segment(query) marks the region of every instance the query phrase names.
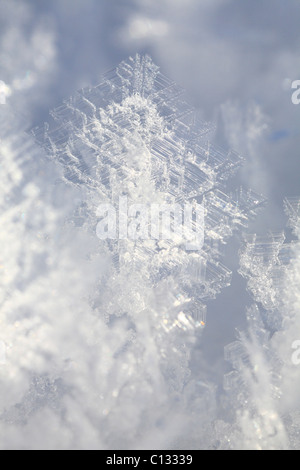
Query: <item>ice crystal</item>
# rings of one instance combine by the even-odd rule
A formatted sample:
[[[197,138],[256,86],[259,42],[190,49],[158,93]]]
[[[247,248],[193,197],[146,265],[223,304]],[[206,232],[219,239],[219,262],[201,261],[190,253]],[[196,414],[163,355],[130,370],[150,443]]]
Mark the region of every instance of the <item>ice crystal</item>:
[[[182,247],[182,239],[175,243],[159,243],[155,242],[114,240],[109,244],[109,249],[116,262],[115,284],[110,284],[109,304],[101,306],[105,312],[120,314],[126,310],[144,311],[144,285],[157,286],[164,280],[175,280],[175,297],[168,305],[177,304],[179,313],[173,318],[160,314],[164,329],[170,331],[175,326],[188,330],[203,324],[205,307],[201,302],[213,297],[224,287],[230,284],[230,271],[222,264],[212,247],[227,240],[236,226],[245,225],[247,218],[262,202],[261,197],[242,191],[233,198],[224,193],[222,183],[238,168],[242,161],[241,157],[232,151],[226,152],[206,140],[211,126],[197,120],[195,112],[182,98],[183,90],[162,74],[149,57],[137,56],[121,63],[116,69],[103,76],[99,86],[83,89],[52,112],[54,121],[43,129],[34,130],[35,135],[53,159],[62,165],[65,181],[88,189],[87,204],[87,223],[95,224],[93,209],[101,203],[117,203],[119,195],[127,195],[129,203],[193,203],[195,208],[202,206],[205,211],[204,228],[204,245],[202,250],[190,253]],[[125,293],[123,279],[137,271],[138,293],[134,293],[137,286],[130,285],[130,291]]]
[[[297,366],[292,355],[293,345],[298,344],[293,341],[299,326],[299,232],[300,221],[299,199],[291,198],[284,201],[285,210],[289,218],[289,224],[298,239],[286,244],[284,233],[271,233],[266,237],[248,236],[241,252],[241,260],[240,273],[248,280],[248,288],[256,302],[247,312],[247,330],[239,333],[236,341],[225,347],[225,358],[232,366],[232,370],[225,377],[224,385],[231,399],[235,401],[236,417],[235,425],[231,429],[232,448],[255,449],[290,449],[299,447],[299,440],[297,422],[298,418],[297,409],[299,405],[296,398],[290,395],[291,384],[298,381]]]
[[[277,233],[270,233],[267,237],[249,236],[245,243],[244,248],[241,252],[240,261],[240,268],[239,272],[248,280],[248,289],[256,300],[262,307],[262,314],[270,329],[276,330],[280,328],[281,324],[281,313],[283,306],[282,301],[283,299],[281,289],[291,257],[291,245],[283,242],[285,242],[285,236],[283,232]]]
[[[114,269],[108,281],[103,281],[100,288],[103,293],[94,306],[110,323],[115,316],[129,317],[135,332],[149,327],[159,353],[159,362],[169,387],[180,392],[188,379],[190,346],[206,322],[206,301],[213,298],[231,282],[231,271],[221,263],[219,245],[225,243],[235,228],[247,225],[247,220],[263,202],[262,198],[242,189],[233,196],[224,193],[224,181],[233,174],[242,162],[242,158],[233,151],[226,152],[207,140],[211,126],[198,120],[195,110],[182,99],[183,91],[161,73],[148,56],[142,57],[137,55],[103,76],[98,86],[83,89],[52,112],[53,122],[42,129],[34,130],[35,137],[44,147],[52,159],[61,164],[65,181],[86,190],[85,207],[81,208],[86,229],[96,230],[95,208],[106,203],[117,205],[120,196],[127,197],[128,204],[192,204],[194,209],[204,209],[203,232],[203,247],[188,252],[182,240],[107,239],[104,249],[113,260]]]
[[[18,446],[32,447],[31,437],[46,421],[49,426],[38,433],[36,447],[77,448],[124,448],[174,445],[184,432],[189,437],[195,429],[202,428],[206,413],[214,408],[215,385],[194,379],[189,366],[191,352],[206,323],[206,303],[231,283],[231,272],[222,262],[222,246],[237,228],[242,230],[264,200],[250,191],[241,189],[232,194],[227,194],[226,181],[243,161],[235,152],[222,150],[208,141],[211,126],[198,120],[194,111],[183,99],[181,89],[161,74],[149,57],[135,56],[103,76],[98,86],[81,90],[52,112],[53,122],[33,131],[36,139],[43,147],[55,168],[59,164],[62,179],[50,174],[39,150],[8,120],[7,109],[3,110],[1,152],[3,156],[1,174],[3,200],[1,207],[9,235],[0,234],[4,253],[2,263],[10,268],[1,272],[4,287],[0,292],[2,331],[9,344],[0,377],[4,397],[1,404],[0,431],[4,448]],[[118,211],[119,230],[114,236],[99,238],[99,207],[117,207],[125,197],[128,207],[180,207],[179,216],[188,208],[193,216],[185,236],[181,233],[163,238],[157,236],[159,223],[136,217],[125,229],[120,222],[124,214]],[[35,165],[48,174],[51,196],[47,192],[43,175],[34,182],[31,173]],[[74,194],[78,201],[62,200],[56,193],[64,185],[64,196]],[[195,231],[200,234],[201,244],[189,244]],[[170,217],[173,229],[179,219],[174,210]],[[128,236],[134,226],[140,236]],[[60,427],[61,441],[52,431]]]

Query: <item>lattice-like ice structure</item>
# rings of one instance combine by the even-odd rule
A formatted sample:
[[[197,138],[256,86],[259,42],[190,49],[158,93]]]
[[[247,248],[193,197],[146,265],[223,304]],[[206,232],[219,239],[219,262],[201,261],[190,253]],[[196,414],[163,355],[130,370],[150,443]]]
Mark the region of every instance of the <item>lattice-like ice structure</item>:
[[[226,194],[225,181],[242,164],[242,158],[234,152],[222,150],[207,140],[212,126],[198,120],[195,111],[183,98],[183,90],[163,75],[148,56],[143,57],[137,56],[124,62],[103,76],[98,86],[81,90],[52,112],[53,121],[42,129],[34,129],[34,135],[51,157],[63,167],[64,181],[82,188],[88,193],[85,202],[78,210],[77,215],[89,230],[95,230],[97,222],[96,209],[101,204],[111,204],[117,207],[120,196],[126,196],[128,204],[159,205],[169,204],[192,205],[192,211],[202,210],[204,215],[200,222],[196,218],[192,223],[192,231],[203,234],[201,249],[187,250],[183,238],[165,240],[139,237],[134,240],[117,238],[104,241],[105,249],[113,258],[115,271],[97,307],[108,316],[125,314],[134,319],[145,311],[145,298],[150,288],[153,299],[152,323],[161,341],[161,349],[164,353],[165,335],[179,331],[191,334],[205,325],[206,300],[214,298],[221,289],[230,284],[231,274],[229,269],[221,263],[219,245],[224,244],[235,228],[246,226],[248,217],[254,215],[258,207],[264,203],[263,199],[250,191],[240,190],[231,196]],[[150,232],[148,219],[146,229]]]

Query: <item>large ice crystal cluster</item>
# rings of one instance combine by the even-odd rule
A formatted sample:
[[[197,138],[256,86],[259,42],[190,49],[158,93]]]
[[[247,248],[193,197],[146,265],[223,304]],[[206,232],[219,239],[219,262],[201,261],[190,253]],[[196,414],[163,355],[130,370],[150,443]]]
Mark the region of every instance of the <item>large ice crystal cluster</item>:
[[[35,137],[53,160],[61,165],[64,181],[82,190],[82,200],[73,219],[74,223],[96,235],[98,207],[104,204],[117,208],[121,197],[126,197],[126,204],[138,204],[144,207],[176,205],[182,208],[188,204],[194,214],[202,210],[203,217],[199,220],[194,216],[190,232],[204,235],[201,246],[188,249],[184,238],[161,239],[151,236],[153,229],[148,218],[142,235],[130,240],[116,232],[115,236],[99,241],[99,252],[111,259],[110,270],[99,282],[98,293],[92,300],[93,309],[99,317],[104,319],[111,332],[118,324],[118,318],[125,322],[126,345],[117,354],[129,374],[128,387],[120,386],[125,381],[116,374],[112,388],[124,411],[132,405],[140,407],[150,430],[148,403],[157,403],[152,394],[160,394],[158,410],[164,402],[161,384],[165,387],[170,407],[170,394],[179,394],[181,406],[193,407],[199,400],[199,387],[187,386],[191,381],[189,366],[191,347],[205,323],[206,301],[215,297],[231,280],[231,271],[221,263],[221,247],[237,228],[241,229],[247,225],[247,221],[263,203],[263,199],[249,190],[240,189],[230,195],[226,194],[225,182],[238,169],[243,159],[233,151],[225,152],[208,141],[211,126],[199,120],[193,108],[182,99],[183,91],[161,73],[148,56],[142,57],[137,55],[103,76],[98,86],[81,90],[51,113],[54,120],[43,128],[33,130]],[[178,222],[173,213],[173,226]],[[145,223],[137,218],[136,225]]]
[[[205,325],[206,303],[231,283],[231,272],[222,262],[222,247],[236,229],[243,230],[264,199],[244,188],[228,194],[225,183],[243,161],[236,153],[224,151],[209,142],[211,127],[198,119],[193,109],[182,99],[182,90],[161,74],[149,57],[135,56],[103,76],[98,86],[81,90],[53,111],[51,123],[34,130],[35,139],[45,150],[37,149],[29,137],[23,134],[5,108],[1,109],[1,210],[6,229],[0,235],[3,251],[0,274],[3,287],[0,291],[3,358],[0,370],[1,391],[0,435],[3,448],[165,448],[185,446],[210,447],[215,435],[205,432],[208,425],[212,431],[215,385],[192,375],[189,356]],[[169,237],[160,236],[162,220],[142,217],[143,210],[169,207],[170,227]],[[101,209],[113,210],[113,233],[102,231],[105,217]],[[184,224],[187,214],[191,215],[187,231],[177,231],[177,224]],[[128,210],[126,214],[119,210],[125,199]],[[44,150],[52,162],[44,160]]]
[[[226,241],[235,228],[246,224],[248,216],[262,203],[262,199],[249,191],[240,190],[232,198],[223,191],[224,182],[241,164],[242,159],[233,151],[225,152],[206,140],[211,129],[209,125],[198,120],[194,111],[182,98],[183,91],[170,80],[162,75],[149,57],[141,57],[137,55],[103,76],[99,86],[83,89],[52,112],[54,122],[34,131],[36,137],[54,160],[62,165],[65,182],[84,187],[87,194],[84,204],[78,209],[84,219],[84,224],[95,230],[97,208],[100,204],[111,203],[117,206],[120,196],[126,196],[129,204],[175,204],[183,206],[187,203],[193,205],[195,211],[201,207],[205,214],[200,228],[195,220],[193,230],[203,230],[204,243],[200,250],[187,250],[182,238],[171,240],[137,239],[133,241],[116,239],[108,241],[106,248],[114,260],[116,269],[106,289],[106,295],[101,300],[101,310],[108,315],[140,315],[145,309],[145,296],[148,288],[153,289],[150,295],[155,294],[156,302],[159,297],[171,295],[163,308],[156,306],[153,313],[154,325],[161,324],[163,330],[168,333],[176,327],[183,330],[193,330],[204,325],[205,311],[205,301],[215,297],[222,287],[229,286],[231,273],[220,261],[219,245]]]

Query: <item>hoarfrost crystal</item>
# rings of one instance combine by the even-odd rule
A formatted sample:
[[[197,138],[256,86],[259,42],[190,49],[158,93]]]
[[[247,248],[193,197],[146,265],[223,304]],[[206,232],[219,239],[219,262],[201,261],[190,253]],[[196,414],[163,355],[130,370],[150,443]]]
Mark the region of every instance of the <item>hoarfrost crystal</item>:
[[[128,334],[131,339],[118,354],[130,376],[125,400],[135,403],[138,395],[141,408],[149,423],[154,419],[145,403],[152,402],[159,388],[160,408],[166,398],[172,404],[176,393],[182,406],[188,395],[191,408],[194,400],[199,401],[193,388],[189,370],[189,359],[192,346],[205,323],[206,301],[215,297],[222,289],[230,284],[231,272],[221,261],[221,247],[232,234],[234,229],[245,227],[248,220],[264,202],[260,196],[242,189],[230,196],[225,193],[225,181],[242,163],[241,157],[232,151],[225,152],[208,141],[210,126],[198,120],[194,110],[182,99],[182,90],[161,74],[150,58],[137,55],[103,76],[99,86],[82,90],[52,112],[53,122],[42,129],[35,129],[34,134],[52,159],[62,166],[64,182],[82,189],[85,200],[78,209],[77,215],[82,221],[82,229],[95,234],[99,206],[117,205],[122,197],[126,197],[126,203],[141,206],[191,205],[193,211],[202,208],[204,212],[203,243],[200,250],[187,250],[182,239],[153,239],[114,237],[99,242],[99,250],[112,259],[112,266],[108,275],[99,282],[99,294],[93,301],[93,310],[105,320],[112,332],[118,317],[128,322]],[[124,409],[122,379],[116,375],[113,394]],[[195,220],[192,229],[199,229]],[[162,392],[162,383],[167,392]],[[109,417],[114,411],[107,411]],[[177,222],[173,215],[173,225]]]
[[[95,209],[99,204],[112,203],[117,205],[120,196],[127,196],[128,203],[161,205],[191,203],[196,207],[201,205],[205,210],[204,227],[204,246],[201,252],[188,253],[184,248],[180,239],[173,242],[114,240],[107,244],[116,266],[115,285],[110,285],[113,302],[102,306],[103,311],[115,314],[144,311],[144,287],[158,286],[163,282],[175,282],[174,301],[169,300],[167,316],[159,314],[165,330],[173,329],[172,325],[187,329],[203,325],[205,306],[200,302],[215,297],[221,288],[229,285],[231,273],[219,260],[212,248],[219,242],[224,243],[235,227],[244,225],[249,212],[254,211],[262,202],[261,198],[241,190],[238,196],[232,199],[223,192],[222,184],[241,164],[242,159],[233,152],[225,152],[208,142],[209,125],[198,121],[193,110],[182,98],[182,90],[161,74],[149,57],[136,57],[120,64],[117,68],[103,76],[101,83],[97,87],[84,89],[51,113],[55,122],[35,131],[35,135],[52,157],[62,165],[65,181],[88,189],[86,216],[86,222],[90,227],[95,226]],[[130,273],[138,273],[138,292],[124,292],[118,306],[118,294],[124,290],[124,281]],[[170,317],[170,304],[179,305],[175,315]],[[125,308],[126,300],[132,305]],[[185,313],[185,303],[189,313]]]
[[[0,292],[2,330],[6,348],[0,375],[3,393],[0,424],[11,423],[0,427],[4,447],[18,446],[31,448],[35,437],[37,447],[96,448],[170,447],[185,435],[187,442],[193,434],[204,437],[203,424],[211,419],[215,386],[193,376],[189,367],[191,351],[205,324],[206,302],[230,284],[231,272],[222,262],[222,246],[236,229],[242,230],[264,200],[249,190],[240,189],[227,195],[226,182],[243,161],[235,152],[225,152],[208,141],[211,126],[198,120],[194,111],[182,98],[182,90],[161,74],[149,57],[135,56],[103,76],[98,86],[82,90],[53,111],[51,124],[34,130],[35,139],[43,146],[55,167],[59,163],[62,176],[54,185],[55,176],[48,174],[52,192],[64,186],[64,195],[75,194],[79,201],[73,213],[70,205],[44,193],[45,177],[32,181],[32,164],[49,170],[28,136],[19,142],[20,131],[7,116],[7,106],[2,106],[1,174],[2,192],[1,208],[9,233],[0,235],[4,251],[3,264],[10,268],[0,272],[4,287]],[[116,212],[119,231],[116,236],[97,238],[100,207],[116,208],[125,201],[128,209],[126,225],[123,211]],[[139,213],[145,207],[169,208],[170,227],[177,236],[158,237],[160,218],[153,224]],[[180,207],[179,216],[189,214],[190,233],[201,233],[201,244],[188,249],[182,232],[176,230],[177,216],[169,207]],[[134,229],[140,236],[126,237]],[[8,193],[14,194],[14,200],[9,200]],[[61,429],[59,438],[53,430]],[[135,206],[135,215],[129,212]]]
[[[232,448],[274,450],[299,448],[299,401],[293,392],[299,381],[298,363],[293,361],[293,349],[299,345],[296,335],[300,325],[299,310],[299,244],[300,206],[299,199],[291,198],[284,201],[285,210],[289,218],[289,224],[298,239],[286,244],[284,233],[271,233],[266,237],[248,236],[241,252],[240,272],[248,281],[248,288],[256,302],[247,312],[248,330],[239,333],[236,341],[225,347],[225,359],[231,363],[233,369],[225,377],[225,387],[228,391],[233,407],[236,411],[236,421],[229,434]]]

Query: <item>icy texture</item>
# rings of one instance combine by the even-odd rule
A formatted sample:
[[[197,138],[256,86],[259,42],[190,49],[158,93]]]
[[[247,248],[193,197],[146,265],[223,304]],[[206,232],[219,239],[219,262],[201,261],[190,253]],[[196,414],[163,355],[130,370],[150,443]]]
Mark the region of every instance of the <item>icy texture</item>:
[[[241,253],[240,260],[240,268],[239,272],[248,280],[248,289],[256,300],[262,307],[264,319],[267,323],[270,329],[274,331],[280,328],[281,317],[281,313],[283,306],[282,285],[291,256],[291,245],[285,243],[285,236],[283,232],[278,233],[271,233],[268,237],[249,236]]]
[[[289,225],[297,235],[299,231],[300,207],[300,202],[299,198],[293,197],[295,198],[286,198],[284,202],[284,206],[285,210],[286,213],[289,218]]]
[[[44,154],[24,132],[23,126],[7,106],[0,108],[0,144],[1,166],[0,171],[1,203],[1,221],[0,242],[1,248],[0,271],[0,339],[5,349],[5,359],[0,366],[0,440],[2,449],[23,448],[32,448],[69,446],[67,437],[55,438],[55,428],[51,428],[51,422],[58,421],[62,408],[68,413],[67,407],[62,405],[62,390],[69,386],[75,388],[75,378],[71,376],[72,364],[78,363],[77,373],[83,377],[78,360],[85,361],[88,368],[87,353],[92,354],[91,344],[96,325],[85,296],[89,296],[95,270],[92,262],[87,263],[81,253],[85,245],[92,247],[92,240],[84,238],[75,242],[75,236],[70,227],[66,226],[64,220],[72,205],[68,192],[64,190],[63,205],[59,195],[59,187],[53,184],[58,175],[47,162]],[[43,421],[40,414],[49,418],[44,433],[37,430]],[[68,436],[68,425],[66,420],[64,433]],[[53,410],[57,413],[57,417],[51,415]],[[98,331],[97,340],[102,339]],[[45,174],[48,184],[45,188]],[[69,377],[65,376],[69,368]]]
[[[224,386],[231,394],[234,390],[234,396],[237,401],[233,406],[237,411],[237,427],[232,431],[231,440],[233,449],[276,450],[288,448],[288,441],[285,429],[279,413],[279,400],[282,394],[279,387],[281,377],[279,373],[281,364],[276,354],[269,344],[269,333],[265,328],[258,308],[254,305],[247,311],[248,331],[240,333],[237,341],[228,345],[225,349],[225,359],[233,365],[234,370],[225,376]]]
[[[41,143],[55,163],[60,163],[64,181],[82,190],[83,196],[72,223],[95,235],[97,221],[96,212],[100,203],[118,204],[119,196],[127,196],[129,203],[155,204],[188,203],[204,207],[204,244],[201,250],[188,251],[181,240],[99,240],[99,252],[111,260],[111,268],[99,282],[99,294],[91,300],[95,314],[104,319],[112,335],[118,325],[125,329],[123,344],[115,352],[116,365],[110,365],[114,371],[111,383],[106,383],[103,397],[113,396],[104,409],[107,441],[127,446],[136,439],[137,433],[151,433],[154,418],[163,421],[172,408],[173,422],[184,411],[185,418],[180,418],[182,425],[188,420],[189,433],[199,425],[196,415],[201,412],[203,421],[208,410],[205,397],[215,393],[209,384],[197,385],[190,376],[189,361],[192,346],[205,323],[206,301],[215,297],[221,289],[230,284],[231,272],[221,262],[220,248],[232,234],[235,228],[246,228],[248,217],[252,217],[264,200],[252,192],[241,189],[231,196],[226,194],[224,182],[241,165],[242,159],[232,151],[225,152],[207,141],[210,126],[198,120],[193,110],[182,98],[182,90],[161,74],[149,57],[136,56],[105,75],[97,87],[82,90],[51,113],[54,120],[43,128],[34,130],[35,139]],[[129,437],[127,421],[135,415]],[[174,410],[174,398],[178,404]]]
[[[117,203],[120,195],[128,196],[128,203],[160,204],[193,202],[195,206],[203,205],[205,209],[205,243],[202,251],[190,253],[182,246],[182,240],[174,243],[137,240],[133,243],[129,241],[113,241],[107,247],[115,260],[117,272],[115,282],[110,284],[110,305],[102,305],[102,310],[108,313],[120,314],[129,310],[143,311],[144,285],[154,286],[171,278],[175,283],[176,304],[183,305],[188,302],[187,322],[178,321],[177,314],[172,318],[159,315],[168,330],[173,328],[173,323],[183,329],[201,325],[205,309],[201,302],[214,297],[224,287],[229,285],[231,273],[219,260],[217,244],[224,243],[236,227],[245,225],[248,215],[263,203],[262,198],[242,190],[234,197],[226,196],[220,184],[237,169],[242,160],[233,152],[225,152],[207,141],[209,125],[197,121],[194,111],[182,98],[182,90],[161,74],[149,57],[136,56],[104,75],[98,87],[84,89],[52,112],[54,123],[34,132],[37,140],[41,142],[51,157],[62,165],[65,181],[85,188],[89,193],[86,200],[87,209],[81,207],[81,215],[92,228],[95,223],[95,208],[101,203]],[[139,293],[123,291],[123,281],[130,272],[138,272]],[[124,309],[126,300],[130,305]],[[118,307],[118,296],[122,295]]]
[[[236,227],[245,226],[247,219],[263,202],[262,198],[241,189],[233,198],[224,193],[223,182],[241,165],[242,159],[232,151],[225,152],[207,141],[209,126],[198,121],[193,110],[182,98],[182,90],[170,80],[162,75],[149,57],[136,57],[120,64],[116,69],[104,75],[98,86],[82,90],[51,113],[54,119],[52,123],[34,131],[35,136],[53,159],[61,164],[66,182],[85,189],[86,193],[85,206],[79,208],[86,230],[95,230],[96,221],[95,212],[100,203],[113,203],[116,207],[120,196],[127,196],[128,203],[151,204],[193,203],[195,208],[203,204],[205,211],[203,249],[189,252],[181,240],[110,240],[101,244],[113,260],[115,269],[100,288],[104,293],[94,305],[110,324],[114,316],[127,316],[133,323],[133,331],[137,332],[145,322],[153,333],[164,375],[172,389],[180,391],[188,379],[189,342],[205,324],[206,301],[215,297],[231,280],[231,271],[220,262],[219,244],[225,243]]]
[[[2,448],[168,448],[181,445],[183,434],[189,443],[192,435],[201,436],[201,445],[206,446],[205,426],[215,411],[215,386],[192,377],[189,367],[191,351],[205,324],[206,301],[213,298],[230,283],[231,271],[221,263],[221,248],[235,228],[241,229],[264,201],[259,196],[241,189],[233,195],[226,195],[225,181],[239,166],[241,158],[233,152],[224,152],[206,141],[210,127],[198,121],[193,111],[181,98],[182,91],[161,74],[149,58],[136,56],[104,76],[99,86],[81,91],[54,111],[52,124],[34,131],[35,137],[44,147],[52,162],[47,165],[42,151],[37,149],[10,115],[7,107],[1,110],[1,215],[6,228],[0,235],[3,249],[1,277],[1,340],[6,342],[6,362],[0,368],[1,394],[0,431]],[[127,195],[128,203],[191,203],[204,206],[204,243],[201,250],[187,250],[182,240],[99,240],[96,235],[97,209],[101,203],[116,204],[122,195]],[[61,179],[50,165],[60,163]]]
[[[240,272],[248,281],[248,288],[256,302],[247,312],[248,327],[246,331],[238,333],[237,341],[225,347],[225,359],[232,365],[232,371],[226,375],[224,385],[236,414],[234,424],[226,428],[227,436],[222,442],[223,447],[232,448],[274,450],[299,448],[299,399],[292,390],[298,389],[299,380],[299,366],[292,355],[298,344],[300,319],[299,312],[300,301],[299,278],[299,255],[300,251],[299,234],[300,221],[299,198],[286,199],[284,203],[289,223],[299,240],[286,244],[284,234],[271,234],[267,237],[249,236],[241,253],[241,265]],[[225,424],[220,423],[219,432]]]

